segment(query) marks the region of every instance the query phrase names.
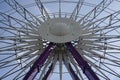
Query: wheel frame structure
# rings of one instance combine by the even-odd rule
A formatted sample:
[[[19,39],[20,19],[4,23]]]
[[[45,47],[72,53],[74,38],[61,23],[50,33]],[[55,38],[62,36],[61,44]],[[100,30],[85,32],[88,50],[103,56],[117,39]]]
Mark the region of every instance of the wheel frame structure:
[[[0,33],[3,35],[0,35],[0,45],[1,43],[0,50],[0,80],[8,80],[10,77],[13,80],[45,80],[49,79],[52,74],[59,74],[59,80],[63,80],[63,75],[68,72],[69,74],[73,80],[105,80],[120,79],[120,71],[118,70],[120,66],[120,37],[120,9],[116,10],[110,8],[114,2],[120,4],[120,0],[106,0],[96,1],[97,5],[85,1],[89,0],[79,0],[75,1],[71,0],[70,1],[66,0],[54,0],[50,1],[36,0],[31,0],[35,2],[30,4],[22,5],[19,0],[1,0],[0,4],[2,5],[4,4],[8,5],[10,9],[7,11],[0,11]],[[66,12],[62,11],[62,7],[65,3],[70,4],[70,3],[75,4],[71,12]],[[47,5],[53,3],[58,5],[58,12],[49,13]],[[26,6],[37,7],[40,16],[36,16],[35,12],[33,10],[33,14]],[[91,7],[85,14],[84,12],[84,6],[86,10],[86,6]],[[71,26],[68,32],[64,33],[68,28],[63,28]],[[58,26],[55,30],[51,27],[55,27]],[[48,31],[52,28],[53,30],[50,32]],[[55,71],[56,66],[59,68]],[[64,30],[59,32],[59,29]],[[45,33],[44,30],[48,29]],[[83,8],[83,14],[81,11]],[[59,28],[60,26],[64,29]],[[80,28],[80,30],[76,30]],[[46,35],[44,38],[44,34]]]

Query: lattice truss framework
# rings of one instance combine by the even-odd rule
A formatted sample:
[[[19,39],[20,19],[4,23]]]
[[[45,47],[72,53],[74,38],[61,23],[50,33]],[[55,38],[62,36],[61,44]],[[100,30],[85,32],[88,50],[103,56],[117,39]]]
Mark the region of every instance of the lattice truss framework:
[[[47,59],[45,59],[44,63],[40,63],[43,64],[38,66],[40,67],[36,69],[38,74],[37,75],[34,80],[46,80],[52,73],[51,77],[52,79],[52,75],[54,76],[58,76],[57,80],[58,79],[61,80],[65,80],[66,76],[70,77],[71,74],[71,79],[82,80],[88,80],[89,76],[87,79],[85,72],[86,68],[81,68],[76,59],[74,55],[70,53],[69,48],[68,48],[70,44],[76,49],[81,57],[88,63],[91,68],[100,79],[101,80],[115,80],[120,79],[120,45],[120,10],[116,8],[117,9],[114,9],[115,3],[120,4],[120,0],[101,0],[95,4],[92,4],[92,0],[88,1],[88,0],[49,0],[43,1],[45,0],[32,0],[29,2],[30,0],[22,0],[17,2],[17,0],[1,0],[0,5],[1,6],[6,5],[6,10],[0,10],[0,80],[8,80],[9,78],[12,80],[20,80],[24,78],[27,73],[33,65],[39,58],[46,49],[50,46],[51,42],[42,38],[39,34],[38,30],[41,25],[41,24],[50,19],[55,18],[68,18],[73,20],[81,25],[83,25],[82,28],[83,33],[82,34],[78,39],[74,40],[69,43],[63,43],[59,44],[57,43],[53,43],[55,44],[51,49],[50,53]],[[57,7],[58,10],[54,12],[50,12],[49,7],[51,5],[54,11],[54,4],[56,4],[58,8]],[[70,12],[64,11],[63,10],[65,4],[68,4],[71,9]],[[29,4],[22,5],[22,1],[27,3],[27,1]],[[75,5],[72,10],[71,5]],[[119,9],[119,5],[117,5],[118,7]],[[86,66],[81,66],[84,67]]]

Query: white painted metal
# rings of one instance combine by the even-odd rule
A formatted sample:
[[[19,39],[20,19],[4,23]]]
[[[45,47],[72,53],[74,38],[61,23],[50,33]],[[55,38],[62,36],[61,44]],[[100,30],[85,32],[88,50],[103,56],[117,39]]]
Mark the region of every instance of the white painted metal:
[[[75,39],[79,38],[79,36],[82,36],[82,32],[84,32],[81,27],[83,26],[78,23],[70,19],[66,18],[52,18],[54,19],[49,19],[42,24],[41,25],[40,27],[39,25],[39,34],[42,38],[52,42],[59,43],[63,43],[68,42],[73,40],[77,40]]]
[[[53,67],[52,71],[53,75],[59,77],[55,80],[61,79],[59,80],[64,80],[64,75],[69,74],[69,68],[68,64],[70,63],[75,71],[78,75],[81,80],[87,80],[85,76],[72,56],[68,51],[63,43],[71,41],[72,43],[82,56],[89,64],[101,80],[120,80],[120,73],[119,69],[120,65],[120,14],[119,6],[120,4],[119,0],[97,0],[99,1],[93,0],[34,0],[1,0],[0,3],[0,79],[5,80],[11,79],[14,80],[22,80],[24,76],[32,65],[37,59],[48,44],[50,42],[58,43],[56,48],[61,50],[53,50],[52,55],[50,55],[37,77],[36,76],[35,80],[41,80],[48,69],[51,63],[53,63]],[[66,71],[64,69],[64,64],[68,65]],[[62,62],[64,58],[65,63]],[[53,69],[57,67],[59,69]],[[72,79],[70,77],[66,79]]]

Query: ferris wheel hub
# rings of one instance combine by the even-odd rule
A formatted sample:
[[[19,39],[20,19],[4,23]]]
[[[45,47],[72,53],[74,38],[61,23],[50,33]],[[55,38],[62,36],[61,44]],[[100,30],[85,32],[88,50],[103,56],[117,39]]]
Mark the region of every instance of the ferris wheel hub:
[[[47,40],[51,42],[60,43],[70,42],[70,41],[78,39],[79,37],[82,33],[82,27],[81,29],[82,26],[78,23],[75,21],[71,19],[65,18],[52,18],[54,19],[50,19],[42,23],[40,27],[39,28],[39,34],[42,38]]]
[[[49,27],[50,33],[56,36],[64,36],[68,34],[70,34],[70,26],[65,23],[54,23],[53,25]]]

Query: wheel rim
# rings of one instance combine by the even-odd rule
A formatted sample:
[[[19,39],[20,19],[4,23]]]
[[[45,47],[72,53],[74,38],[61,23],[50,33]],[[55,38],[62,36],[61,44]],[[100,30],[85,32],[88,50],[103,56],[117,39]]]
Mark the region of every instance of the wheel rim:
[[[32,1],[27,3],[18,0],[18,3],[7,0],[4,1],[1,1],[0,22],[0,45],[1,43],[0,50],[0,78],[4,80],[8,80],[10,78],[21,80],[29,70],[32,65],[36,60],[40,54],[41,54],[51,41],[45,39],[38,34],[38,26],[42,23],[49,19],[60,18],[68,18],[73,20],[81,25],[82,25],[83,34],[85,34],[78,37],[74,39],[70,40],[73,45],[78,51],[83,58],[87,61],[98,77],[102,80],[110,79],[111,80],[120,78],[119,72],[120,62],[120,56],[119,51],[120,53],[119,42],[120,35],[119,28],[119,17],[120,19],[119,12],[120,14],[119,7],[117,10],[117,4],[120,4],[119,0],[103,0],[105,1],[100,0],[99,2],[93,0],[93,1],[89,2],[88,0],[78,1],[59,1],[54,1],[56,0],[51,1],[47,1],[41,0],[42,4],[45,8],[46,9],[39,10],[40,5],[39,0]],[[55,79],[52,77],[57,77],[57,79],[62,80],[63,80],[67,77],[71,78],[68,80],[72,79],[69,74],[69,72],[61,59],[64,58],[67,63],[68,60],[72,66],[76,74],[77,73],[78,73],[78,77],[81,79],[87,80],[87,78],[82,72],[81,68],[79,68],[76,62],[73,58],[71,54],[67,50],[63,42],[62,41],[62,45],[57,43],[57,48],[54,49],[52,53],[46,61],[46,62],[43,66],[40,72],[35,79],[37,80],[42,78],[43,77],[43,73],[46,72],[49,68],[51,62],[54,62],[55,68],[51,77],[51,79]],[[20,11],[15,11],[15,7],[13,4],[19,5],[20,4],[24,5],[25,9],[29,11],[29,12],[25,11],[24,15],[21,10],[17,8],[16,9]],[[2,9],[3,7],[1,6],[6,6],[6,10]],[[71,5],[71,10],[67,7],[70,7]],[[58,6],[54,8],[53,9],[54,6]],[[99,6],[103,6],[104,7],[99,7]],[[14,9],[11,9],[12,6]],[[66,9],[64,6],[66,5]],[[35,12],[34,10],[36,10],[36,14]],[[91,3],[93,2],[94,4]],[[43,12],[44,14],[41,13]],[[57,60],[58,57],[58,62]]]

